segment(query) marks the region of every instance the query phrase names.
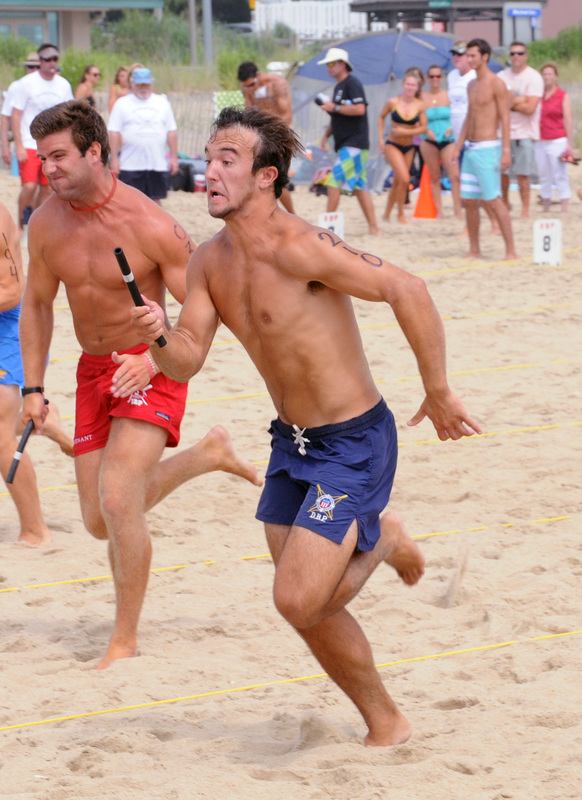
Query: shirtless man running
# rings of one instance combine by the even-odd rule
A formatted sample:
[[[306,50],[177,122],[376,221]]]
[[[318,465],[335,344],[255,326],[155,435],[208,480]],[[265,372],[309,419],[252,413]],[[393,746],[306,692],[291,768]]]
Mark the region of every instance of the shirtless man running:
[[[137,655],[137,628],[149,573],[152,549],[144,513],[185,481],[211,470],[226,470],[260,485],[255,468],[238,456],[225,429],[215,426],[200,443],[160,462],[164,447],[177,445],[188,388],[159,374],[148,348],[141,344],[128,316],[131,300],[112,249],[123,246],[137,283],[164,309],[166,287],[179,302],[184,301],[186,265],[195,247],[189,236],[168,213],[139,191],[117,181],[108,168],[109,146],[106,126],[100,115],[84,101],[69,101],[42,112],[31,123],[43,169],[55,193],[31,217],[29,244],[30,263],[21,316],[21,341],[27,394],[24,401],[23,422],[32,418],[39,433],[45,417],[42,383],[53,326],[53,302],[61,282],[65,285],[77,337],[83,349],[77,373],[75,466],[84,524],[96,538],[107,539],[116,592],[116,619],[109,646],[97,668],[107,668],[114,660]],[[116,395],[125,389],[126,400]]]
[[[246,61],[239,65],[237,75],[245,102],[245,108],[254,108],[279,117],[290,127],[292,126],[292,94],[288,83],[283,77],[276,74],[262,73],[254,62]],[[295,213],[291,193],[288,187],[284,187],[280,199],[282,205],[290,213]]]
[[[468,65],[476,71],[477,78],[468,84],[468,111],[455,147],[454,160],[458,162],[461,149],[465,144],[461,173],[461,197],[465,202],[467,226],[470,245],[468,257],[481,258],[479,242],[479,228],[480,224],[479,201],[484,203],[496,217],[505,243],[507,260],[516,259],[511,222],[508,209],[502,199],[501,184],[501,172],[508,168],[511,159],[509,133],[509,111],[507,103],[507,90],[504,83],[489,68],[488,64],[491,53],[490,45],[484,39],[472,39],[467,46]],[[498,139],[501,130],[501,143]]]
[[[324,669],[355,703],[368,725],[367,745],[391,745],[407,741],[412,729],[384,688],[363,630],[345,608],[382,561],[393,567],[408,586],[417,583],[424,571],[424,557],[396,514],[389,512],[378,518],[388,501],[396,464],[397,441],[394,421],[371,376],[349,295],[390,305],[417,358],[427,397],[409,424],[415,425],[428,415],[443,441],[482,432],[447,384],[443,326],[423,281],[374,255],[349,247],[335,235],[277,209],[277,196],[287,181],[290,159],[300,148],[296,135],[280,121],[254,110],[227,109],[218,116],[206,149],[209,213],[227,223],[220,233],[197,249],[188,267],[188,295],[176,326],[169,332],[163,313],[153,298],[131,313],[143,341],[151,342],[163,332],[169,344],[154,355],[163,372],[185,382],[201,368],[220,320],[240,339],[264,379],[279,416],[272,424],[273,450],[257,515],[265,524],[268,543],[275,563],[274,600],[279,611],[304,639]]]

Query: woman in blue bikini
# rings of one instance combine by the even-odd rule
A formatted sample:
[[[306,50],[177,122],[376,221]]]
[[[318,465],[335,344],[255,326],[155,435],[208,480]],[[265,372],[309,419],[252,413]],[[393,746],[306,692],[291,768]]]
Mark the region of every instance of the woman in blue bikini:
[[[413,137],[427,131],[427,121],[424,102],[420,99],[421,80],[417,68],[411,68],[406,71],[403,79],[402,94],[388,99],[379,117],[379,140],[386,159],[392,168],[394,177],[383,219],[388,222],[395,203],[398,208],[398,221],[402,224],[408,223],[403,213],[407,189],[410,179],[410,171],[415,151]],[[388,138],[384,141],[384,129],[385,119],[390,114],[391,125]]]
[[[443,165],[451,182],[451,190],[455,216],[459,218],[463,218],[460,195],[459,166],[451,161],[454,150],[454,141],[448,92],[442,88],[443,73],[441,68],[436,65],[431,65],[428,70],[429,89],[421,95],[426,109],[428,128],[426,134],[423,134],[420,148],[423,159],[429,170],[432,194],[437,210],[438,217],[442,217],[441,180],[441,170]]]

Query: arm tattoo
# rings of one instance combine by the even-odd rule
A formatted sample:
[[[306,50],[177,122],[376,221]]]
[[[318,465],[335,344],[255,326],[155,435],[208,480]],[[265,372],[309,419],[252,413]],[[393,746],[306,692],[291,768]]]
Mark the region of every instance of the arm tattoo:
[[[339,238],[335,239],[332,234],[326,231],[321,231],[317,234],[320,241],[326,241],[327,238],[331,244],[331,246],[335,248],[336,246],[341,245],[342,249],[351,254],[358,256],[362,260],[373,267],[378,268],[382,266],[382,259],[375,255],[368,253],[362,253],[349,247]]]
[[[191,240],[189,236],[185,230],[180,226],[176,224],[174,227],[174,233],[177,238],[185,242],[186,248],[190,256],[194,251]]]
[[[2,234],[5,246],[4,255],[9,264],[9,275],[15,278],[18,283],[19,281],[19,277],[17,268],[16,263],[13,256],[9,246],[7,238],[4,232]]]

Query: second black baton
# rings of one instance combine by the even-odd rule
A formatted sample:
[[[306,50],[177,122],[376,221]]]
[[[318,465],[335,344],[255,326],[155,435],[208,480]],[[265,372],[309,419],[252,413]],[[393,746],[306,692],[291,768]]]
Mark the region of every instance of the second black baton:
[[[124,252],[121,247],[116,247],[113,251],[122,272],[124,280],[136,306],[143,306],[144,304],[142,297]],[[157,345],[161,348],[167,344],[166,340],[164,336],[160,336],[155,340]]]

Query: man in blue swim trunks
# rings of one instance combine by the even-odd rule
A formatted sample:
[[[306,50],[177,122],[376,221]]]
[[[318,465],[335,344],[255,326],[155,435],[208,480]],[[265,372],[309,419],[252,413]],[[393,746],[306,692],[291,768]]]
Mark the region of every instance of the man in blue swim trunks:
[[[3,479],[7,477],[17,445],[17,430],[20,434],[21,388],[24,384],[19,336],[20,301],[23,293],[25,280],[21,261],[20,236],[14,221],[5,207],[0,203],[0,434],[0,469]],[[28,453],[24,452],[12,484],[7,486],[17,509],[20,523],[19,542],[29,546],[41,546],[52,542],[52,535],[42,514],[34,467]],[[50,403],[44,434],[57,442],[65,454],[72,455],[72,440],[61,427],[57,407]]]
[[[286,184],[291,157],[302,149],[296,136],[282,121],[252,109],[225,108],[216,120],[206,148],[209,213],[226,222],[221,232],[196,250],[188,266],[188,295],[176,326],[169,332],[161,309],[152,301],[130,313],[143,343],[153,342],[163,331],[169,343],[154,353],[160,369],[177,380],[186,381],[202,367],[220,320],[239,338],[265,380],[279,417],[272,424],[272,455],[257,515],[265,524],[267,539],[275,563],[274,600],[279,611],[301,635],[328,674],[355,703],[368,725],[367,745],[394,745],[408,740],[412,728],[386,692],[364,633],[346,608],[381,561],[393,567],[405,583],[413,586],[424,573],[424,557],[396,514],[390,511],[379,517],[388,502],[396,464],[396,433],[392,415],[378,392],[366,361],[350,296],[390,304],[416,355],[427,395],[409,425],[430,417],[442,441],[482,432],[447,384],[443,325],[422,280],[372,254],[351,248],[336,236],[277,208],[277,198]]]
[[[459,160],[461,150],[465,147],[461,169],[461,196],[465,203],[470,249],[467,257],[482,258],[479,243],[479,205],[481,200],[497,220],[506,246],[506,260],[516,259],[511,222],[508,209],[502,199],[501,182],[501,173],[510,164],[509,111],[506,86],[489,68],[488,64],[491,53],[490,45],[484,39],[472,39],[467,46],[467,55],[470,67],[476,71],[477,78],[468,84],[468,110],[457,142],[453,159]]]

